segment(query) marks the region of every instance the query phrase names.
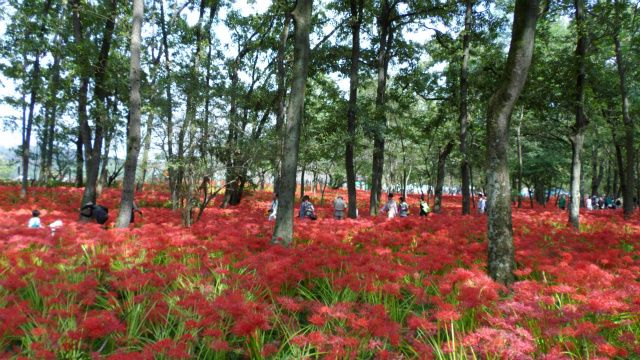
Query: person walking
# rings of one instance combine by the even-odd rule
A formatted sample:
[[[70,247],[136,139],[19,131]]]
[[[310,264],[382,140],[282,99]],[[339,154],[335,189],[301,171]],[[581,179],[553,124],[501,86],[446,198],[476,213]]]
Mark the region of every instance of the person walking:
[[[383,207],[381,210],[382,212],[387,214],[387,219],[392,219],[396,217],[398,213],[398,207],[396,202],[394,199],[394,195],[393,193],[389,193],[387,197],[387,202]]]
[[[270,221],[275,221],[277,215],[278,201],[278,194],[274,192],[272,201],[271,203],[269,211],[268,209],[269,214],[268,219]]]
[[[303,219],[307,219],[316,220],[317,218],[313,204],[310,201],[309,195],[305,195],[302,200],[301,207],[300,205],[299,217]]]
[[[478,205],[478,213],[483,214],[486,212],[486,196],[485,198],[484,194],[479,194]]]
[[[422,216],[427,216],[429,213],[430,212],[430,208],[427,201],[425,200],[424,195],[421,195],[420,200],[420,211],[419,215]]]
[[[406,201],[405,197],[400,197],[399,212],[399,216],[402,217],[407,217],[409,214],[409,206],[407,202]]]
[[[334,207],[334,218],[337,220],[343,220],[345,217],[345,210],[347,206],[346,205],[342,196],[338,196],[334,201],[333,205]]]

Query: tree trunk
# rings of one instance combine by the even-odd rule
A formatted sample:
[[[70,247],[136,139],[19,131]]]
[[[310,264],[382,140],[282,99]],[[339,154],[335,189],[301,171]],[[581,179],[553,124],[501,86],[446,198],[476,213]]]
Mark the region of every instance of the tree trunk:
[[[604,162],[599,162],[597,147],[597,145],[592,145],[592,153],[591,166],[592,170],[591,191],[591,196],[594,196],[598,194],[598,190],[602,181],[604,174]]]
[[[305,194],[305,175],[306,165],[303,165],[301,169],[300,180],[300,200]]]
[[[149,113],[146,123],[146,130],[144,139],[143,144],[144,142],[143,154],[141,166],[141,170],[142,172],[141,177],[139,183],[137,187],[137,191],[142,191],[144,187],[144,183],[145,183],[148,170],[148,160],[149,152],[151,144],[151,136],[153,129],[153,113]]]
[[[580,221],[579,223],[580,203],[581,198],[580,193],[581,165],[581,151],[584,141],[584,134],[574,134],[571,139],[572,151],[572,158],[570,186],[569,220],[574,229],[579,229]]]
[[[348,109],[348,121],[347,125],[348,137],[346,144],[345,158],[348,196],[348,216],[353,219],[357,218],[356,177],[354,161],[354,151],[356,134],[357,118],[357,100],[359,79],[360,43],[360,32],[364,9],[364,0],[350,0],[351,15],[351,23],[352,43],[350,65],[350,83]]]
[[[518,164],[517,190],[518,208],[522,208],[522,197],[521,190],[522,192],[523,169],[523,162],[521,136],[521,130],[522,122],[524,114],[524,109],[522,108],[517,128],[516,129],[516,133]],[[529,191],[530,194],[530,188]]]
[[[442,195],[445,176],[446,164],[446,160],[452,150],[454,145],[453,141],[449,141],[443,148],[439,153],[438,160],[437,174],[435,192],[434,209],[432,210],[436,213],[440,213],[442,209]]]
[[[379,34],[379,47],[377,55],[377,87],[375,109],[375,123],[373,135],[374,141],[372,168],[372,176],[370,196],[370,207],[369,211],[372,216],[377,215],[380,207],[380,201],[382,190],[382,180],[384,169],[384,158],[386,122],[386,89],[388,66],[391,56],[391,49],[394,33],[394,29],[392,26],[392,16],[393,10],[389,3],[389,0],[382,0],[381,3],[380,15],[378,16],[377,23]]]
[[[624,163],[622,151],[622,147],[618,141],[617,137],[615,135],[615,129],[612,131],[615,150],[615,155],[617,167],[618,172],[614,174],[612,191],[607,193],[607,195],[612,195],[612,192],[615,198],[619,197],[621,193],[624,194],[626,187],[626,181]],[[618,186],[618,179],[620,183]]]
[[[133,209],[135,185],[135,180],[138,156],[140,148],[141,97],[140,95],[141,65],[140,61],[141,49],[141,32],[144,8],[143,0],[133,0],[133,5],[131,39],[130,82],[130,114],[127,132],[127,156],[125,161],[121,200],[119,213],[116,223],[116,228],[124,228],[129,226]]]
[[[26,124],[23,123],[22,136],[22,181],[20,193],[20,198],[25,198],[27,193],[30,146],[31,134],[34,118],[34,112],[35,104],[38,100],[38,93],[40,85],[40,74],[41,70],[40,65],[40,57],[42,52],[39,48],[35,54],[34,62],[31,75],[31,83],[30,98],[28,116]],[[43,21],[40,27],[38,37],[43,44],[46,30],[46,21]],[[49,11],[51,7],[51,0],[47,0],[43,12],[43,19],[47,19]]]
[[[579,220],[581,197],[581,189],[580,185],[581,175],[581,154],[584,141],[584,132],[589,123],[584,111],[584,94],[586,73],[585,70],[587,43],[585,23],[584,5],[584,0],[574,0],[575,14],[578,38],[576,49],[577,72],[576,81],[576,118],[571,138],[572,150],[572,164],[570,190],[571,197],[569,207],[569,221],[575,229],[579,229],[580,222]]]
[[[106,119],[107,111],[105,102],[108,96],[106,88],[107,74],[107,66],[115,25],[115,20],[117,13],[118,0],[111,0],[109,4],[109,13],[105,22],[100,50],[96,64],[94,97],[96,105],[96,111],[95,128],[93,140],[93,144],[91,144],[91,131],[86,120],[81,124],[84,150],[85,152],[85,165],[87,173],[85,187],[82,198],[81,206],[88,202],[96,202],[97,193],[96,189],[99,172],[100,156],[102,146],[104,126],[107,126]],[[78,41],[82,42],[82,35],[76,37]],[[79,23],[79,14],[77,18]]]
[[[77,187],[81,187],[84,185],[83,180],[84,161],[83,152],[83,146],[82,137],[79,129],[78,136],[76,143],[76,167],[75,176],[76,174],[75,185]]]
[[[473,4],[473,0],[466,0],[465,23],[464,34],[462,39],[463,45],[463,53],[460,72],[460,111],[459,115],[460,129],[460,146],[461,158],[462,208],[463,215],[470,215],[470,171],[467,151],[468,111],[468,65],[470,54],[470,34],[472,30]]]
[[[624,182],[625,186],[623,192],[623,201],[624,217],[627,221],[633,213],[635,205],[634,203],[635,181],[635,172],[633,171],[635,163],[634,136],[635,129],[633,121],[630,116],[629,109],[629,102],[626,83],[626,65],[624,59],[618,34],[614,34],[614,39],[616,62],[619,78],[619,82],[623,120],[625,131],[626,173],[626,177]]]
[[[173,112],[173,100],[171,88],[171,81],[166,81],[165,86],[166,105],[163,109],[166,117],[167,156],[168,168],[167,170],[172,210],[176,210],[179,204],[178,193],[178,183],[176,177],[177,176],[173,162],[174,160],[173,141],[174,135],[172,110]],[[164,1],[160,1],[160,27],[162,38],[162,47],[163,51],[165,76],[171,78],[171,64],[169,55],[168,32],[164,11]]]
[[[276,148],[274,152],[273,168],[274,170],[274,192],[279,194],[279,189],[281,166],[281,159],[283,155],[283,144],[284,136],[283,129],[285,120],[286,94],[286,74],[285,65],[286,45],[288,38],[291,19],[291,14],[286,13],[278,47],[277,60],[277,105],[275,131],[276,135]]]
[[[50,82],[47,90],[48,94],[45,103],[45,122],[43,126],[43,133],[41,151],[41,172],[40,177],[41,181],[46,183],[51,179],[52,171],[53,147],[55,135],[55,127],[58,109],[57,95],[60,84],[60,64],[61,56],[55,52],[51,69],[52,73]],[[60,42],[58,36],[56,36],[56,42]]]
[[[102,151],[101,160],[101,169],[96,188],[96,193],[98,197],[101,195],[103,187],[107,186],[108,178],[108,172],[110,151],[112,138],[113,134],[109,131],[105,137],[104,144],[104,151]]]
[[[515,104],[525,83],[532,57],[539,6],[539,0],[516,0],[512,33],[512,38],[505,70],[495,93],[490,99],[487,109],[487,177],[488,199],[488,268],[490,276],[496,281],[502,284],[509,285],[515,280],[513,272],[515,268],[515,253],[513,243],[513,236],[510,195],[510,188],[508,158],[509,121]]]
[[[283,145],[282,164],[280,178],[279,197],[276,222],[272,239],[272,243],[281,243],[288,247],[293,241],[293,214],[300,135],[303,118],[305,93],[309,61],[309,35],[311,24],[312,0],[298,0],[295,8],[291,14],[295,23],[295,37],[291,92],[287,113],[287,121]]]

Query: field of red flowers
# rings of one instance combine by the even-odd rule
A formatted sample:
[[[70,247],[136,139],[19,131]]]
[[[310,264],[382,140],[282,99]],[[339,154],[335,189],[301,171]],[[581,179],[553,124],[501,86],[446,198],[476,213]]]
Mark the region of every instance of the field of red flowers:
[[[601,358],[640,359],[640,219],[624,222],[619,211],[593,211],[582,216],[583,228],[579,234],[566,226],[566,214],[554,208],[514,209],[514,230],[519,281],[509,290],[500,287],[485,275],[486,255],[486,219],[483,215],[461,216],[457,197],[445,198],[445,213],[419,218],[416,199],[412,199],[412,217],[388,220],[382,217],[340,221],[331,219],[331,208],[312,195],[320,216],[317,221],[295,221],[295,245],[289,248],[268,244],[273,224],[267,220],[270,193],[253,192],[240,206],[228,209],[207,208],[202,220],[188,230],[180,226],[180,216],[167,208],[167,193],[150,189],[136,196],[145,214],[128,230],[104,229],[95,224],[76,223],[80,190],[73,188],[34,188],[26,202],[18,198],[18,187],[0,185],[0,358],[67,359],[309,359],[596,359]],[[61,219],[65,225],[53,235],[48,229],[26,229],[33,208],[41,209],[43,225]],[[119,191],[107,189],[99,201],[110,208],[112,220],[116,216]],[[365,214],[367,193],[358,194],[360,213]]]

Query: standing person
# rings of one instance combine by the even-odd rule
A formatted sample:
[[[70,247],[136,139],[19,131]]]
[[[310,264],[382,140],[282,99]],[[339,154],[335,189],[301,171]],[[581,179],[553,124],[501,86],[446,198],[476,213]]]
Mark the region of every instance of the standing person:
[[[558,202],[558,206],[561,210],[565,210],[566,204],[566,199],[565,195],[561,195],[561,196]]]
[[[268,220],[271,221],[275,221],[277,213],[278,201],[278,197],[277,193],[274,193],[270,208],[268,212],[269,212],[269,215]]]
[[[585,200],[585,205],[588,210],[593,210],[593,206],[592,199],[589,197],[588,196]]]
[[[394,195],[393,193],[389,193],[387,202],[383,207],[381,210],[382,212],[386,212],[389,219],[391,219],[397,216],[398,212],[398,207],[396,201],[393,199]]]
[[[141,216],[143,216],[142,212],[135,201],[133,203],[131,214],[130,223],[134,223],[135,219],[135,213],[137,213]]]
[[[342,196],[338,196],[334,201],[334,218],[338,220],[343,220],[344,218],[344,213],[347,206],[345,202],[344,201]]]
[[[424,195],[421,195],[420,200],[420,211],[419,215],[422,216],[427,216],[429,213],[430,212],[430,208],[427,201],[425,200]]]
[[[316,220],[317,218],[313,204],[310,201],[309,195],[305,195],[302,200],[301,207],[300,205],[299,217],[303,219],[307,218],[312,220]]]
[[[483,214],[485,213],[486,209],[486,197],[483,195],[485,194],[479,194],[478,205],[478,213]]]
[[[409,206],[407,202],[406,201],[405,197],[400,197],[399,212],[399,216],[402,217],[407,217],[409,214]]]
[[[41,228],[40,213],[40,211],[36,209],[32,211],[32,219],[31,217],[28,223],[28,228]]]

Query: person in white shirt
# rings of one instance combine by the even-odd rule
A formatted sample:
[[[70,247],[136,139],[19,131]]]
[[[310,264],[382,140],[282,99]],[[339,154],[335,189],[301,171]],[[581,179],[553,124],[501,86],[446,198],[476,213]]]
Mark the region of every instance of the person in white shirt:
[[[588,210],[593,210],[593,206],[592,199],[590,197],[586,197],[585,202],[585,204]]]
[[[481,194],[479,199],[478,202],[478,212],[481,214],[485,213],[486,209],[486,196],[485,198],[484,194]]]
[[[278,197],[277,193],[274,193],[273,198],[270,209],[269,210],[269,215],[268,219],[269,221],[273,221],[276,219],[278,204]]]
[[[389,193],[388,196],[388,200],[381,210],[383,211],[381,212],[386,212],[387,214],[388,219],[391,219],[396,217],[398,213],[398,207],[396,201],[392,198],[395,196],[391,193]]]
[[[38,210],[33,210],[32,213],[32,219],[31,217],[28,223],[28,228],[41,228],[41,222],[39,217],[40,215],[40,211]]]

